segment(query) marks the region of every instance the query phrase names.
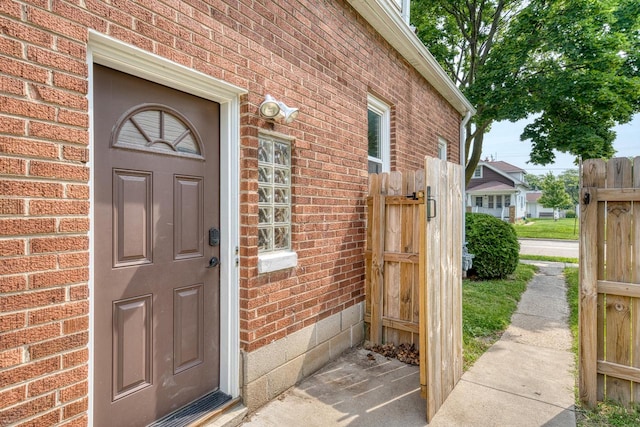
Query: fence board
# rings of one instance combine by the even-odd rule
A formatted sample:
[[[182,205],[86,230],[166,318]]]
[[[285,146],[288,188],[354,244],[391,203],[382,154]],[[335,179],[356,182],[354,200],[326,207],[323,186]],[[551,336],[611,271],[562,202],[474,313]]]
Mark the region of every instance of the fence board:
[[[582,170],[580,264],[580,353],[579,378],[580,398],[587,405],[593,407],[598,400],[613,400],[625,404],[640,402],[640,356],[637,350],[640,346],[640,267],[638,262],[640,239],[640,202],[637,197],[640,186],[640,158],[634,159],[633,164],[628,158],[619,158],[608,161],[594,160],[586,161]]]
[[[606,211],[606,246],[605,250],[606,264],[606,276],[608,280],[625,282],[629,280],[630,263],[629,238],[631,226],[631,202],[608,201]],[[629,297],[607,294],[605,298],[606,312],[605,360],[611,362],[624,365],[630,365],[631,326],[630,317],[630,307],[631,301]],[[626,188],[632,186],[631,163],[627,158],[611,159],[607,164],[607,188]],[[605,388],[608,398],[622,402],[629,402],[631,397],[631,384],[628,380],[607,376],[605,382]]]

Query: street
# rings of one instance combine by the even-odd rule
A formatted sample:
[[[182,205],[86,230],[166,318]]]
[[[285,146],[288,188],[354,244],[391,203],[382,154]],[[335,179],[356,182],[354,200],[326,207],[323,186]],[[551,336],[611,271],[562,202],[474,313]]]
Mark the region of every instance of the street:
[[[520,253],[528,255],[540,255],[573,258],[578,258],[579,248],[578,250],[579,244],[577,240],[554,240],[532,239],[519,239],[520,245]]]

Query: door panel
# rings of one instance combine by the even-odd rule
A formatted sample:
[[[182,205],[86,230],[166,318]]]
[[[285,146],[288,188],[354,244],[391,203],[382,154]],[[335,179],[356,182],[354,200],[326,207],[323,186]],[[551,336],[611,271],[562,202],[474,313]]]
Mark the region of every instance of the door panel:
[[[219,384],[219,268],[207,268],[210,257],[220,257],[220,247],[208,246],[207,229],[219,226],[219,104],[187,94],[104,67],[94,65],[95,212],[94,261],[95,268],[94,305],[94,425],[145,425],[216,389]]]

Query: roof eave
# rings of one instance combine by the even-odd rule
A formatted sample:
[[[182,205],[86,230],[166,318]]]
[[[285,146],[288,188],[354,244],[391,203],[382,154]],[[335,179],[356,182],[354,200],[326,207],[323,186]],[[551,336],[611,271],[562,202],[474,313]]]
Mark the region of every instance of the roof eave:
[[[476,110],[452,81],[428,50],[393,7],[388,0],[347,0],[361,16],[369,22],[420,74],[462,115],[468,112],[475,114]]]

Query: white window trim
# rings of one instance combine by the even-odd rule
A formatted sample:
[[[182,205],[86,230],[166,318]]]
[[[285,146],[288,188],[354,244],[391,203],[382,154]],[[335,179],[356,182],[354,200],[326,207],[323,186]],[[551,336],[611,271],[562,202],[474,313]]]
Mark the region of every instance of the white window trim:
[[[368,109],[373,111],[381,116],[380,142],[381,144],[381,158],[376,158],[368,155],[368,160],[376,162],[382,162],[382,172],[390,172],[390,106],[372,95],[368,94],[367,99]]]
[[[438,157],[442,160],[447,160],[448,156],[447,147],[447,142],[444,138],[440,137],[438,137]]]
[[[477,166],[472,177],[473,178],[482,178],[483,176],[483,167],[481,166]],[[476,174],[477,171],[479,171],[479,174]]]
[[[240,355],[239,261],[239,234],[240,106],[240,96],[248,91],[233,85],[95,31],[89,30],[87,63],[89,70],[89,115],[93,121],[93,82],[92,65],[96,63],[220,103],[220,198],[227,202],[220,205],[221,246],[220,286],[220,390],[236,398],[240,392]],[[90,297],[89,380],[89,401],[93,402],[93,377],[95,368],[92,353],[94,345],[95,301]],[[95,185],[94,168],[90,167],[91,208],[90,215],[93,221],[95,202]],[[90,251],[90,269],[89,288],[95,286],[93,262],[94,251],[93,242]],[[89,404],[89,425],[93,424],[93,404]],[[90,147],[93,148],[93,125],[90,129]],[[90,240],[95,243],[93,226],[90,231]],[[91,156],[90,165],[97,160]]]

